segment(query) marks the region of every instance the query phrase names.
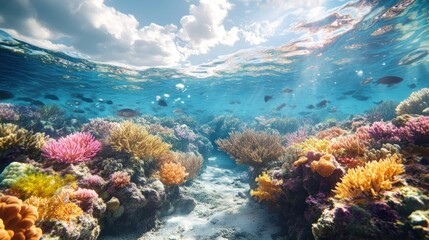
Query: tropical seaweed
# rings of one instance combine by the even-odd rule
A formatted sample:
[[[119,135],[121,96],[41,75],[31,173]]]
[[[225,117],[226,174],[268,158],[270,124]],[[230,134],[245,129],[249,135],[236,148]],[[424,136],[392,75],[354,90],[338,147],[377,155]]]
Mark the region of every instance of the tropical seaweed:
[[[272,134],[264,132],[256,132],[253,130],[248,129],[239,133],[232,131],[229,139],[219,139],[215,141],[220,150],[227,152],[238,164],[247,164],[251,166],[257,166],[266,164],[269,162],[279,160],[284,154],[284,150],[281,144],[281,137],[277,134]]]
[[[358,166],[357,168],[349,169],[345,175],[341,180],[341,182],[337,183],[335,189],[332,191],[335,193],[335,197],[346,200],[364,197],[368,197],[373,198],[377,197],[379,192],[383,190],[387,190],[392,188],[394,183],[398,181],[396,177],[400,174],[404,173],[404,165],[401,163],[402,159],[398,157],[395,153],[391,157],[377,161],[372,161],[365,164],[365,166]]]
[[[138,159],[152,160],[160,157],[169,151],[171,147],[171,145],[164,143],[161,138],[149,134],[147,130],[142,126],[134,123],[130,121],[123,121],[119,126],[112,130],[109,141],[113,150],[119,152],[123,151],[133,156],[133,158]]]

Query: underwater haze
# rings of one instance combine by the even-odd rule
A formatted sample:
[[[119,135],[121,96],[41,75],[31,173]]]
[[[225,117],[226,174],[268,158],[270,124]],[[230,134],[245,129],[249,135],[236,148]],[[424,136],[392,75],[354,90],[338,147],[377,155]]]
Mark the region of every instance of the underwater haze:
[[[219,56],[206,63],[173,67],[128,67],[94,61],[39,47],[14,37],[16,33],[2,27],[2,17],[0,13],[0,139],[0,204],[21,200],[18,204],[34,206],[39,211],[25,239],[169,239],[429,239],[428,157],[429,136],[429,11],[429,1],[423,0],[380,1],[349,1],[316,21],[300,23],[290,27],[291,32],[306,33],[306,37],[289,40],[271,47],[250,48]],[[358,179],[369,179],[369,190],[350,179],[353,168]],[[34,191],[53,182],[54,190]],[[0,211],[0,220],[6,223],[10,215]],[[365,171],[387,174],[371,178]],[[0,231],[17,229],[6,224]]]

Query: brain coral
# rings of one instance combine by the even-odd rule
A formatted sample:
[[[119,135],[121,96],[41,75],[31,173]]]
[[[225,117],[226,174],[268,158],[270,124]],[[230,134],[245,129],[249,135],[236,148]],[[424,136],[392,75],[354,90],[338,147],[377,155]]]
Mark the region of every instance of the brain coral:
[[[401,102],[399,104],[396,108],[396,113],[397,115],[410,114],[418,114],[423,115],[425,111],[429,108],[429,88],[424,88],[412,93],[408,98]]]
[[[13,196],[2,196],[0,199],[0,239],[5,240],[11,239],[16,240],[36,240],[41,238],[42,234],[42,230],[35,227],[35,222],[38,217],[37,209],[35,207],[25,204],[23,204],[21,200]]]

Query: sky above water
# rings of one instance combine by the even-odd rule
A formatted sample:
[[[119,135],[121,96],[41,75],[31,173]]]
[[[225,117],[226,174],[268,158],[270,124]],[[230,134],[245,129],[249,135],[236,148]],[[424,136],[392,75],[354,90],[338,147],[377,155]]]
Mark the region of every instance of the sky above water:
[[[64,52],[73,56],[82,57],[93,61],[126,66],[142,67],[151,66],[184,66],[195,65],[215,60],[219,56],[231,54],[241,50],[276,47],[301,38],[308,33],[296,31],[296,25],[319,20],[331,14],[349,2],[345,0],[72,0],[0,0],[0,29],[4,30],[16,38],[43,48]]]

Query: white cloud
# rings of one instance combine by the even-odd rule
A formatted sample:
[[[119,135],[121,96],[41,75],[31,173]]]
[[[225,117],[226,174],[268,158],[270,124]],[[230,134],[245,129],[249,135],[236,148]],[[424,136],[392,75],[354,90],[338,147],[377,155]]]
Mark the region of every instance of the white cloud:
[[[214,1],[210,0],[200,0],[199,5],[191,5],[189,10],[190,14],[182,17],[180,22],[182,26],[178,34],[179,38],[186,42],[185,48],[189,51],[186,51],[191,54],[207,53],[209,49],[219,44],[229,45],[230,46],[239,40],[238,33],[238,29],[234,27],[227,31],[224,26],[223,23],[228,14],[228,11],[231,10],[232,6],[227,0],[218,0]]]
[[[267,41],[269,37],[272,37],[276,32],[278,28],[282,22],[282,18],[280,18],[276,20],[271,22],[266,20],[259,22],[255,22],[251,24],[245,26],[243,30],[240,32],[243,34],[245,41],[249,42],[252,45],[258,45]]]

